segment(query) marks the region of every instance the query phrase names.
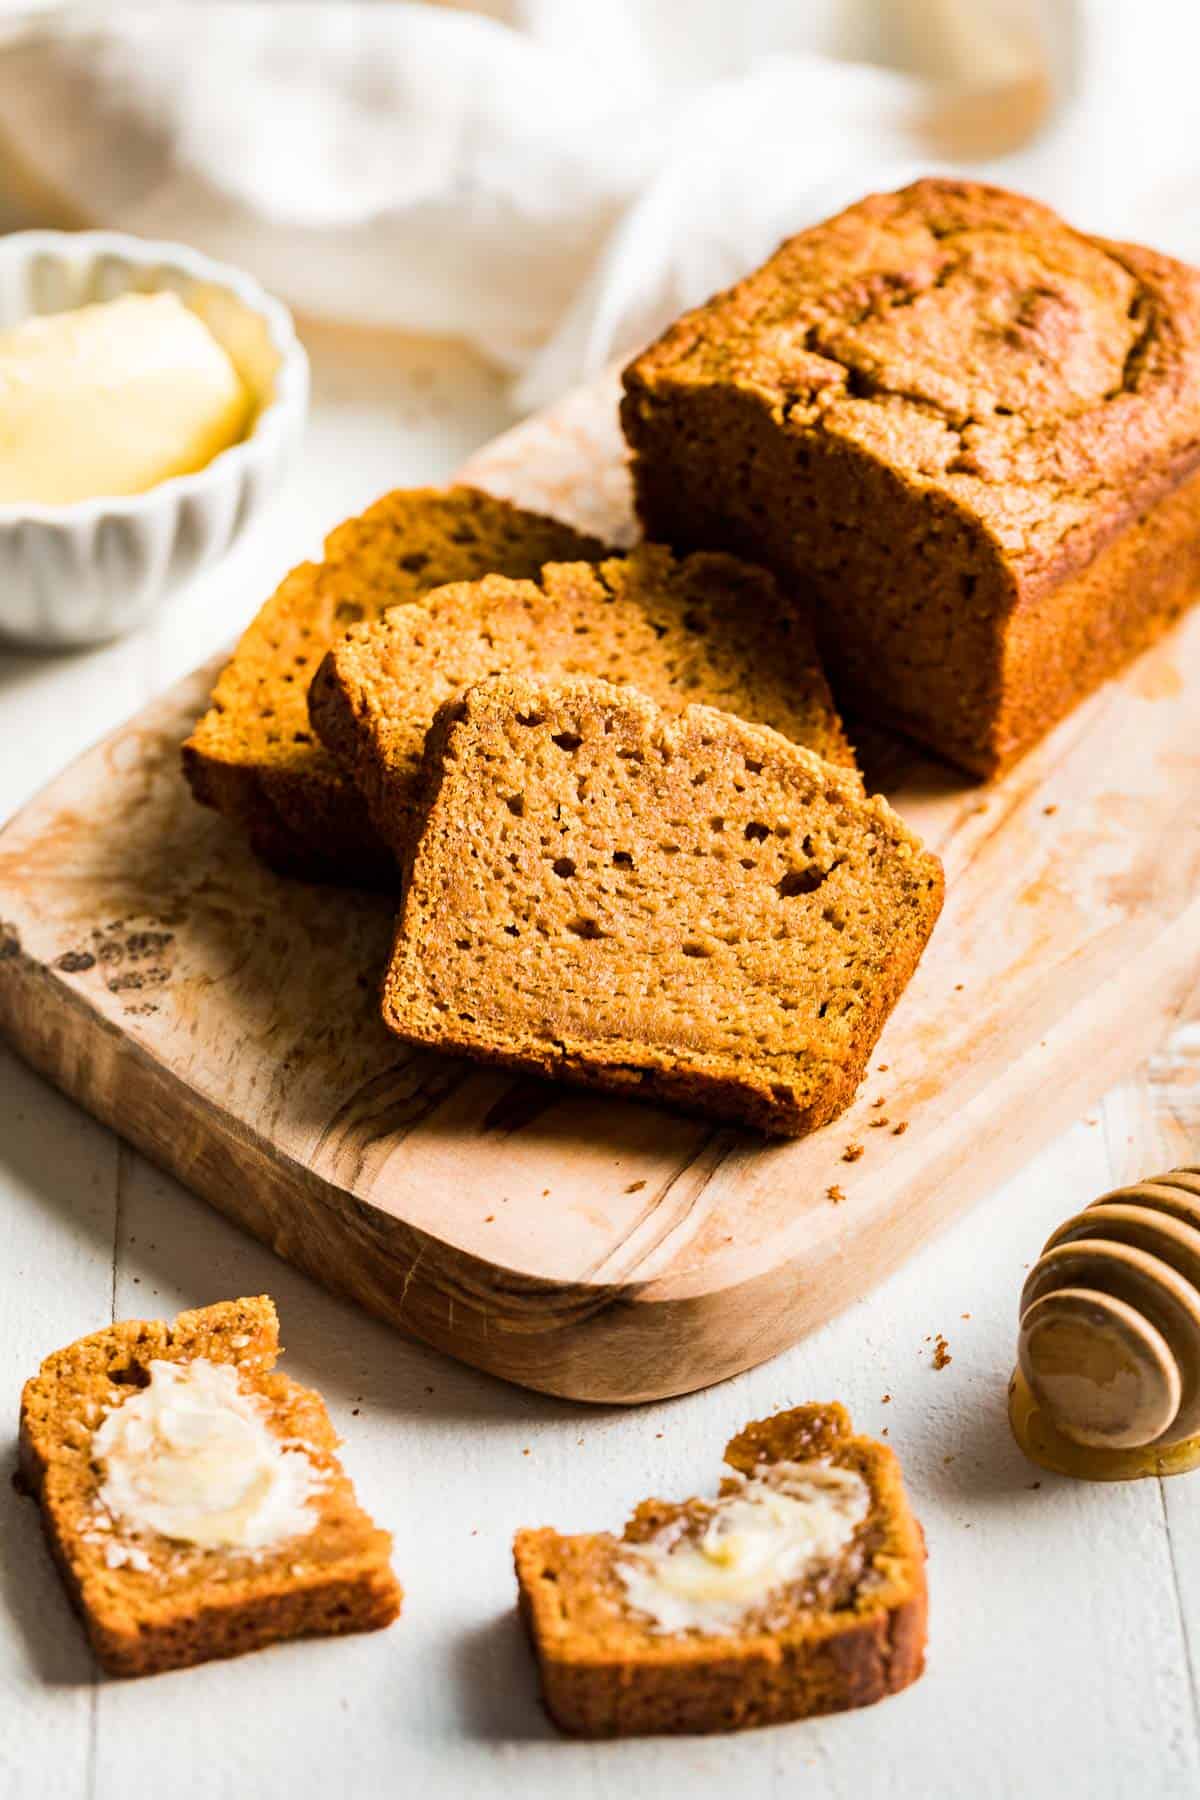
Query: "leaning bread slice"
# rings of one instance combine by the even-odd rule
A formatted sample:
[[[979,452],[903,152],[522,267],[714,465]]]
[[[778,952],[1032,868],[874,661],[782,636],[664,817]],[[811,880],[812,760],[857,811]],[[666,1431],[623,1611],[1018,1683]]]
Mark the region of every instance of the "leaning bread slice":
[[[444,583],[478,578],[492,571],[518,577],[535,576],[546,561],[599,557],[605,547],[557,520],[521,509],[472,487],[398,490],[336,528],[326,540],[323,561],[294,568],[248,626],[213,690],[210,705],[183,747],[183,767],[196,797],[245,829],[257,854],[282,872],[351,883],[392,884],[394,861],[376,835],[358,793],[314,735],[307,713],[308,686],[325,652],[354,622],[372,620]]]
[[[313,729],[356,781],[379,833],[403,858],[416,814],[424,740],[438,706],[469,684],[499,673],[564,673],[633,683],[670,711],[698,701],[765,723],[835,763],[853,763],[805,615],[766,572],[728,556],[702,553],[679,560],[661,546],[640,546],[623,559],[549,566],[536,582],[489,576],[480,582],[444,587],[373,622],[354,627],[328,652],[309,693]]]
[[[925,1554],[922,1533],[909,1508],[899,1464],[887,1446],[853,1434],[843,1407],[807,1405],[749,1425],[726,1448],[729,1468],[717,1500],[647,1501],[637,1507],[621,1538],[605,1533],[566,1537],[550,1529],[520,1531],[514,1545],[520,1608],[534,1644],[547,1708],[562,1730],[587,1737],[722,1731],[804,1718],[872,1703],[911,1684],[923,1671],[926,1630]]]
[[[406,865],[405,893],[383,1000],[384,1022],[406,1040],[604,1088],[656,1098],[799,1136],[835,1116],[852,1098],[883,1024],[914,969],[942,904],[942,867],[880,797],[865,798],[857,772],[833,766],[769,729],[699,705],[671,718],[636,689],[583,679],[502,677],[478,684],[441,711],[428,739],[422,826]]]
[[[20,1424],[20,1471],[40,1505],[45,1534],[101,1665],[117,1676],[148,1674],[253,1650],[282,1639],[374,1629],[389,1624],[400,1611],[401,1591],[389,1565],[391,1538],[361,1511],[335,1453],[338,1440],[319,1395],[272,1371],[278,1351],[278,1324],[273,1302],[261,1296],[183,1313],[174,1321],[119,1322],[48,1357],[23,1391]]]

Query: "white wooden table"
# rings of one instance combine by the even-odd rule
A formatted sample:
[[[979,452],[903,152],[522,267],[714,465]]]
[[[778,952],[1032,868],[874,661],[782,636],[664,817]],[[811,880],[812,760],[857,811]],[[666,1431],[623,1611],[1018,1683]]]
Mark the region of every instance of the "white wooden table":
[[[1200,1024],[1184,1021],[1153,1063],[881,1289],[779,1360],[710,1392],[636,1411],[590,1410],[513,1390],[405,1342],[321,1291],[159,1173],[0,1049],[0,1401],[11,1468],[20,1384],[45,1353],[108,1322],[268,1290],[279,1302],[290,1372],[325,1392],[365,1504],[394,1531],[405,1615],[387,1634],[282,1648],[243,1660],[124,1685],[99,1678],[41,1543],[34,1506],[0,1483],[0,1800],[115,1800],[154,1789],[173,1799],[405,1795],[572,1800],[611,1795],[776,1796],[1180,1796],[1200,1793],[1200,1478],[1093,1488],[1042,1475],[1015,1451],[1004,1414],[1022,1272],[1056,1222],[1115,1183],[1200,1156]],[[559,1740],[543,1715],[515,1611],[508,1543],[518,1524],[615,1527],[638,1497],[710,1490],[725,1439],[745,1420],[809,1398],[842,1397],[863,1429],[887,1433],[901,1454],[929,1542],[932,1605],[929,1673],[913,1690],[870,1711],[737,1737],[588,1746]],[[229,638],[289,564],[316,550],[323,530],[389,486],[446,477],[470,449],[507,423],[498,382],[463,353],[391,338],[310,332],[317,391],[306,456],[267,521],[154,628],[118,646],[63,658],[0,654],[0,818],[6,817],[69,758]],[[932,1337],[948,1338],[952,1362],[933,1368]]]

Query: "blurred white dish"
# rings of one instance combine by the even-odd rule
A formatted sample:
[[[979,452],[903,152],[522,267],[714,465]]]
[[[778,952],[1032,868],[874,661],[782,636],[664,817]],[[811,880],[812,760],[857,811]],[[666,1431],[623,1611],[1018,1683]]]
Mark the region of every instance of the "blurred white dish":
[[[0,238],[0,331],[33,315],[67,311],[131,292],[175,291],[201,318],[227,352],[258,407],[245,436],[198,470],[163,481],[139,494],[43,505],[22,502],[0,505],[0,638],[34,645],[67,646],[110,640],[143,622],[171,597],[198,567],[228,549],[271,492],[302,431],[308,398],[308,363],[287,310],[244,274],[180,245],[145,240],[119,233],[35,231]]]

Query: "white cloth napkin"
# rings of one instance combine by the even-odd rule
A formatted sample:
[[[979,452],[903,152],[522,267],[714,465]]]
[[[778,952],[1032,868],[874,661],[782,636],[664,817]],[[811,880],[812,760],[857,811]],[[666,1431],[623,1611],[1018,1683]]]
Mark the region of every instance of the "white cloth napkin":
[[[59,9],[8,21],[0,41],[0,195],[9,221],[89,222],[183,240],[252,269],[303,311],[320,316],[463,335],[514,373],[518,403],[533,406],[643,340],[672,314],[751,268],[784,236],[873,187],[892,186],[932,168],[972,170],[1040,194],[1089,229],[1146,239],[1200,257],[1200,144],[1192,126],[1200,12],[1191,0],[726,0],[482,0],[472,5],[258,4]]]

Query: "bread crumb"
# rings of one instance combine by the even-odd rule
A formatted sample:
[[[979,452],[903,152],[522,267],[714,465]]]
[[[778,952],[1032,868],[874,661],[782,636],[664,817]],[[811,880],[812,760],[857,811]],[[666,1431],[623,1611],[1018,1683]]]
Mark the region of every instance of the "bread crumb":
[[[885,1127],[889,1124],[889,1120],[886,1115],[882,1115],[868,1122],[874,1128],[881,1128]]]
[[[835,1204],[839,1204],[845,1201],[846,1197],[845,1191],[838,1185],[834,1184],[828,1187],[826,1191],[828,1198]]]
[[[495,1214],[490,1214],[485,1216],[484,1222],[490,1223],[495,1221]]]
[[[880,1096],[871,1102],[872,1108],[881,1108],[886,1102],[884,1097]]]
[[[887,1404],[891,1403],[892,1396],[891,1396],[890,1392],[884,1394],[881,1399],[881,1404]]]
[[[1045,816],[1050,816],[1056,813],[1058,809],[1057,804],[1049,804],[1042,809]]]
[[[952,1359],[946,1338],[939,1332],[934,1343],[933,1358],[933,1367],[939,1371],[950,1363]]]
[[[645,1179],[635,1181],[628,1185],[624,1191],[628,1194],[636,1193],[644,1189],[646,1185]]]
[[[878,1065],[878,1073],[884,1073],[888,1071],[890,1065],[882,1063]]]
[[[897,1136],[902,1135],[907,1131],[909,1124],[908,1120],[901,1120],[892,1129],[892,1134]]]
[[[864,1153],[864,1147],[861,1143],[851,1142],[844,1149],[842,1157],[843,1162],[852,1163],[860,1159]]]
[[[969,1320],[972,1316],[970,1312],[963,1312],[960,1317],[964,1320]]]

